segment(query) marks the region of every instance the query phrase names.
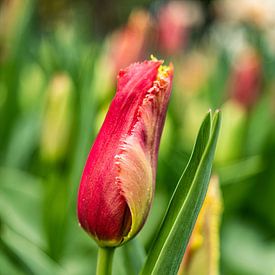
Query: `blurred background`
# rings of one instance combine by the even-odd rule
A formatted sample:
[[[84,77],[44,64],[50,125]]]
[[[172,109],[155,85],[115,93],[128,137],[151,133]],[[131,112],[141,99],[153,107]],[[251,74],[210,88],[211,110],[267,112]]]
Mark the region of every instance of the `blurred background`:
[[[137,254],[144,255],[149,248],[177,182],[189,158],[199,126],[209,108],[222,110],[223,120],[213,171],[219,184],[222,196],[222,213],[220,231],[220,274],[233,275],[275,275],[275,60],[275,0],[163,1],[134,0],[130,1],[84,0],[1,0],[0,5],[0,274],[66,274],[79,275],[94,274],[97,250],[95,243],[78,226],[76,215],[76,203],[77,189],[88,152],[99,129],[115,91],[117,72],[132,62],[149,59],[151,54],[174,64],[175,72],[173,91],[161,144],[155,200],[146,225],[132,245],[139,247],[129,251],[129,247],[119,248],[115,256],[114,274],[131,274],[123,266],[139,264]],[[136,261],[131,262],[130,257],[133,250]],[[202,272],[195,275],[206,275]]]

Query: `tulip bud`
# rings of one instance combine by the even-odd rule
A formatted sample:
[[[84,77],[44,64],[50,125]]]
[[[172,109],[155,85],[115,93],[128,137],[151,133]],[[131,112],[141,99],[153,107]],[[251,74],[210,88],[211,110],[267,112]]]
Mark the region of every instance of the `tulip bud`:
[[[154,60],[134,64],[119,72],[117,91],[98,135],[89,154],[83,173],[78,194],[78,217],[80,224],[97,242],[101,246],[117,246],[134,237],[142,227],[148,214],[152,201],[155,186],[157,159],[160,140],[171,90],[173,71],[172,66],[162,66],[162,61]]]
[[[230,91],[232,98],[247,109],[253,107],[257,101],[260,95],[262,80],[262,73],[261,62],[260,58],[255,51],[251,50],[246,50],[239,58],[238,62],[232,73],[230,87]]]
[[[202,14],[201,9],[197,2],[187,1],[170,1],[162,7],[158,13],[157,23],[158,43],[162,52],[168,55],[178,54],[182,49],[186,48],[190,35],[190,31],[194,25],[199,25],[202,21]]]
[[[109,40],[109,48],[107,52],[109,64],[110,62],[113,67],[114,73],[114,78],[120,68],[127,66],[133,62],[138,60],[145,55],[145,49],[147,48],[150,36],[151,26],[152,24],[150,15],[147,11],[143,10],[134,10],[130,15],[127,23],[124,27],[120,29],[115,31],[111,36]]]
[[[72,113],[71,107],[72,93],[73,85],[71,79],[65,74],[57,74],[51,81],[47,91],[47,104],[45,109],[45,113],[43,121],[43,126],[41,136],[41,158],[45,161],[49,163],[54,163],[63,160],[66,154],[66,150],[68,149],[70,138],[71,124],[70,124]]]

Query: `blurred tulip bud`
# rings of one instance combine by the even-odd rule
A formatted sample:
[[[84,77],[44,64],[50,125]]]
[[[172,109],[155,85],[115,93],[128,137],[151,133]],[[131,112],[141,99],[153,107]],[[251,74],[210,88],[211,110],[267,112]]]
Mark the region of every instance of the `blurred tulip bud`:
[[[108,47],[109,49],[108,53],[109,61],[113,66],[114,70],[114,76],[118,73],[119,69],[127,66],[134,62],[139,60],[145,56],[146,44],[148,43],[149,35],[151,27],[151,20],[150,15],[147,11],[143,10],[134,10],[130,15],[127,25],[121,29],[114,32],[110,38]]]
[[[71,80],[68,75],[63,74],[59,74],[54,77],[51,82],[48,88],[47,93],[47,99],[45,112],[44,119],[42,126],[41,143],[40,150],[41,148],[41,155],[42,159],[48,162],[55,162],[63,159],[67,149],[69,142],[71,124],[70,123],[72,120],[71,104],[72,90],[72,84]]]
[[[262,74],[260,58],[256,53],[256,52],[252,50],[246,49],[238,59],[231,78],[230,81],[230,93],[233,99],[238,102],[246,108],[250,108],[254,105],[258,98],[261,87],[261,82]]]
[[[133,10],[126,25],[120,29],[117,30],[108,37],[104,46],[102,53],[96,62],[96,69],[94,72],[93,90],[100,91],[97,95],[100,102],[104,101],[108,96],[114,85],[115,80],[120,68],[124,68],[132,63],[142,59],[147,55],[146,51],[152,25],[150,14],[144,10]]]
[[[0,27],[1,25],[0,32],[0,60],[8,55],[13,48],[18,45],[14,45],[20,34],[21,29],[25,22],[27,14],[29,7],[31,1],[11,0],[6,1],[0,1]]]
[[[222,200],[219,188],[219,182],[217,176],[213,176],[210,181],[206,197],[200,212],[190,239],[181,265],[179,270],[178,275],[196,275],[200,274],[211,275],[219,275],[219,242],[220,244],[219,235],[220,223],[222,211]]]
[[[159,40],[159,45],[161,49],[165,54],[170,55],[177,53],[185,47],[188,41],[189,32],[191,27],[201,22],[202,18],[202,13],[197,3],[180,1],[171,1],[166,5],[161,8],[158,15],[158,27],[157,25]]]
[[[46,81],[46,77],[41,67],[36,64],[29,64],[23,68],[21,73],[20,76],[20,87],[19,100],[20,106],[24,112],[27,112],[38,106],[41,101],[41,96],[45,89]]]
[[[221,163],[226,163],[238,158],[241,154],[244,135],[245,126],[246,120],[246,116],[247,114],[243,106],[232,100],[228,100],[222,107],[223,117],[223,125],[221,125],[219,142],[217,146],[216,154],[215,158],[216,162]]]
[[[173,68],[169,66],[162,66],[162,61],[154,60],[134,64],[119,72],[117,91],[98,135],[90,152],[83,172],[78,195],[78,217],[80,224],[97,242],[101,246],[117,246],[127,241],[135,236],[143,226],[152,202],[154,191],[159,144],[171,91]]]

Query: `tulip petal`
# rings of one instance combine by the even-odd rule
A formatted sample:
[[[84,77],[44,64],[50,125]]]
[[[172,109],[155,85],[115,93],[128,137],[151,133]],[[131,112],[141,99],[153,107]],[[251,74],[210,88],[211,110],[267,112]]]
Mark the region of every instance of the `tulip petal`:
[[[144,223],[149,211],[154,193],[158,150],[163,125],[171,90],[171,84],[172,70],[170,67],[160,66],[158,76],[151,89],[148,91],[138,112],[138,119],[130,135],[126,137],[121,146],[121,152],[116,157],[117,161],[118,173],[117,182],[121,189],[121,193],[125,198],[131,213],[132,223],[128,235],[124,237],[124,242],[136,235]]]
[[[161,66],[162,61],[154,60],[134,64],[119,72],[117,92],[111,104],[101,129],[91,150],[82,175],[78,198],[78,216],[81,226],[96,239],[101,246],[116,246],[134,236],[141,228],[146,218],[151,204],[154,191],[157,158],[159,142],[171,89],[172,67]]]

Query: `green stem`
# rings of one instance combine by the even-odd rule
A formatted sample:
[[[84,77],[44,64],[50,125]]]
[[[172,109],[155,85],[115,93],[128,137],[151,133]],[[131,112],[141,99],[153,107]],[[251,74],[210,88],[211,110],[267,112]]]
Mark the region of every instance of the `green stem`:
[[[98,249],[97,268],[96,274],[99,275],[111,275],[112,273],[112,264],[114,252],[115,248],[103,247],[99,247]]]

